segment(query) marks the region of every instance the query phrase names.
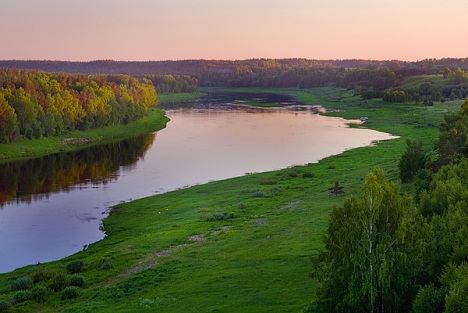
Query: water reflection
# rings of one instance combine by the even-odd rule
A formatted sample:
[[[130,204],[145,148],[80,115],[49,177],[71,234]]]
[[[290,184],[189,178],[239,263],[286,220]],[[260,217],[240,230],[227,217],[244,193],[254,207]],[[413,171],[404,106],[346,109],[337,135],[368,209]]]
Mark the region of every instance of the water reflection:
[[[153,133],[120,142],[93,147],[75,152],[54,154],[25,161],[0,164],[0,208],[8,203],[15,203],[24,202],[29,203],[46,198],[52,193],[63,191],[68,191],[73,188],[88,188],[93,185],[105,185],[118,178],[120,166],[125,166],[130,170],[139,159],[143,157],[154,141],[157,134]]]
[[[197,101],[184,101],[164,103],[159,106],[163,109],[168,110],[186,108],[184,109],[197,108],[199,109],[208,108],[212,109],[217,108],[225,109],[229,107],[235,108],[239,108],[239,106],[246,102],[255,102],[261,104],[272,104],[290,106],[298,105],[296,97],[288,95],[276,94],[272,93],[268,94],[240,93],[221,92],[217,93],[209,93],[207,94]],[[249,106],[251,110],[256,110],[254,106]]]

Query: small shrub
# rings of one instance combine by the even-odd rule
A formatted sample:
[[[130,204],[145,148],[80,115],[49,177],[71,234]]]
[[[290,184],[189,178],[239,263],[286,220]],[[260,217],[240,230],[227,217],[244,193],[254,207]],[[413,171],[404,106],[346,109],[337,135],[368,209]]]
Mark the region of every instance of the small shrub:
[[[224,212],[218,210],[218,211],[207,217],[206,216],[206,221],[210,222],[214,221],[218,221],[230,219],[235,218],[235,214],[234,213],[230,213]]]
[[[270,193],[271,191],[271,195],[276,196],[274,195],[279,195],[282,191],[283,190],[279,187],[273,187],[275,188],[271,188]]]
[[[112,263],[106,258],[101,258],[100,261],[100,267],[102,270],[106,270],[110,269],[114,267],[113,263]]]
[[[336,169],[336,166],[335,165],[331,165],[326,168],[331,170],[332,169]]]
[[[5,300],[0,300],[0,312],[5,311],[11,306],[11,305],[10,301],[3,299]]]
[[[252,195],[252,197],[257,198],[261,198],[265,197],[265,194],[261,191],[255,191]]]
[[[50,282],[49,287],[52,291],[57,292],[62,290],[68,286],[69,286],[70,282],[70,278],[64,273],[63,272],[59,272],[52,278]]]
[[[295,178],[298,177],[299,173],[297,170],[290,170],[292,171],[288,171],[290,172],[288,173],[291,178]]]
[[[303,174],[303,178],[314,178],[315,174],[312,172],[304,172]]]
[[[45,286],[37,285],[38,286],[34,286],[31,291],[32,293],[32,299],[36,301],[37,302],[43,302],[48,292],[48,290]]]
[[[67,286],[61,293],[61,299],[63,300],[70,299],[74,299],[78,297],[81,293],[81,289],[75,286]]]
[[[72,275],[70,279],[70,286],[81,287],[84,285],[84,278],[82,276],[78,275],[74,274],[76,275]]]
[[[249,206],[248,205],[242,202],[238,204],[238,209],[245,209]]]
[[[82,260],[75,260],[73,261],[67,265],[67,271],[72,274],[78,273],[82,272],[85,265],[85,262]]]
[[[56,271],[49,268],[40,268],[35,270],[31,273],[31,277],[34,283],[43,282],[49,281],[50,280],[55,276],[57,272]]]
[[[15,290],[27,290],[32,288],[33,286],[33,280],[29,277],[23,277],[16,279],[12,284],[12,289]]]
[[[19,291],[18,291],[14,294],[13,299],[14,303],[20,303],[31,300],[33,299],[32,292],[31,290],[21,290]]]

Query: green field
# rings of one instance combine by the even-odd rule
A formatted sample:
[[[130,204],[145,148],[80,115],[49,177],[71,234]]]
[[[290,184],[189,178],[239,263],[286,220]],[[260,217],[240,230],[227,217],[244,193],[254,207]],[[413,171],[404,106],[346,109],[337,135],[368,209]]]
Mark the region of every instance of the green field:
[[[119,205],[114,208],[103,224],[107,237],[74,255],[55,262],[26,267],[0,276],[0,303],[13,299],[18,291],[12,290],[12,283],[20,277],[34,277],[34,284],[48,287],[55,286],[60,277],[65,283],[73,276],[65,271],[68,264],[82,260],[85,266],[79,274],[84,280],[76,299],[64,299],[61,292],[49,292],[40,303],[32,300],[12,305],[8,312],[299,312],[313,299],[316,282],[310,278],[311,266],[309,258],[322,248],[322,235],[326,228],[329,214],[334,206],[341,205],[346,196],[358,193],[367,172],[377,166],[383,168],[390,180],[398,180],[397,163],[405,148],[406,138],[421,139],[428,148],[438,138],[438,127],[444,114],[454,107],[453,103],[437,104],[431,107],[385,103],[381,100],[363,101],[346,90],[331,88],[320,88],[311,90],[295,90],[255,89],[255,92],[279,92],[294,95],[304,104],[322,104],[333,110],[329,115],[355,119],[365,116],[370,119],[363,126],[397,135],[402,138],[378,143],[374,146],[355,149],[325,159],[317,163],[272,172],[255,174],[196,186]],[[328,189],[337,181],[344,187],[345,195],[331,196]]]

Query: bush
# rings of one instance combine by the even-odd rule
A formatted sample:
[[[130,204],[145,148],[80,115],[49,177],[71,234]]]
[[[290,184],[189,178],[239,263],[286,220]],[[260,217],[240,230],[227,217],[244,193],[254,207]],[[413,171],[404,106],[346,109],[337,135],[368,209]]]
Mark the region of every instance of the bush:
[[[234,213],[230,213],[224,212],[218,210],[213,214],[207,217],[206,216],[206,221],[210,222],[214,221],[218,221],[230,219],[235,218],[235,214]]]
[[[248,205],[242,202],[238,204],[238,209],[244,209],[248,208]]]
[[[6,300],[0,300],[0,312],[5,311],[6,311],[11,305],[10,301]]]
[[[72,274],[78,273],[82,272],[85,265],[85,262],[82,260],[75,260],[73,261],[67,265],[67,271]]]
[[[255,191],[252,195],[252,197],[257,198],[261,198],[265,197],[265,194],[261,191]]]
[[[81,292],[80,288],[79,288],[75,286],[68,286],[62,291],[61,295],[61,299],[63,300],[70,299],[78,298]]]
[[[56,274],[57,273],[56,271],[49,268],[40,268],[31,273],[31,277],[34,283],[43,282],[51,280]]]
[[[84,278],[82,276],[78,275],[72,275],[70,279],[70,286],[81,287],[84,285]]]
[[[100,268],[103,270],[105,270],[113,268],[114,265],[106,258],[101,258],[100,261]]]
[[[30,290],[20,290],[15,293],[13,299],[14,303],[20,303],[34,299],[33,298],[32,291]]]
[[[273,187],[272,189],[271,187],[270,193],[271,191],[271,195],[279,195],[282,191],[283,190],[279,187]]]
[[[34,286],[31,291],[32,293],[32,299],[36,301],[37,302],[43,302],[48,292],[48,289],[44,286],[36,285],[38,286]]]
[[[298,171],[294,169],[295,170],[292,170],[288,173],[291,178],[295,178],[298,177],[299,173]]]
[[[52,278],[50,282],[49,287],[52,291],[57,292],[62,290],[68,286],[69,286],[70,282],[70,278],[64,273],[63,272],[59,272]]]
[[[23,277],[16,279],[12,284],[12,289],[15,290],[27,290],[32,288],[33,286],[33,280],[29,277]]]
[[[315,174],[312,172],[304,172],[303,174],[303,178],[314,178]]]

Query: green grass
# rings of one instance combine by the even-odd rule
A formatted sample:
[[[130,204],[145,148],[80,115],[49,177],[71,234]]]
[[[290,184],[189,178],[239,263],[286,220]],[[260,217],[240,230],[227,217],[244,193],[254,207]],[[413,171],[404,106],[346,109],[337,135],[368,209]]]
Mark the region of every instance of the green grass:
[[[17,278],[37,275],[38,271],[65,271],[66,266],[75,260],[82,260],[86,263],[80,275],[85,279],[78,299],[61,300],[59,292],[47,295],[43,303],[30,301],[12,306],[9,312],[300,312],[314,296],[316,282],[309,277],[311,270],[309,258],[322,248],[322,236],[326,228],[329,215],[334,206],[341,205],[346,196],[358,193],[368,171],[377,166],[382,167],[392,181],[398,179],[397,162],[405,148],[405,138],[422,138],[428,147],[437,139],[437,126],[450,106],[437,105],[433,107],[389,104],[379,101],[361,101],[346,90],[322,88],[307,91],[295,90],[282,90],[281,92],[298,96],[302,102],[310,104],[324,104],[336,111],[327,114],[354,119],[367,115],[369,119],[364,126],[401,136],[401,138],[382,142],[375,146],[353,149],[313,164],[208,183],[115,206],[103,224],[108,236],[82,252],[55,262],[27,267],[0,276],[0,299],[11,299],[14,293],[10,286]],[[334,185],[336,180],[344,187],[345,196],[330,196],[328,189]]]
[[[438,89],[451,85],[450,81],[446,78],[444,78],[442,74],[434,74],[430,75],[418,75],[412,76],[405,78],[400,85],[406,89],[414,90],[418,90],[420,85],[428,82],[432,84]]]
[[[198,93],[162,93],[158,94],[158,99],[161,104],[175,102],[189,101],[198,99],[199,98],[205,94],[201,92],[196,92]]]

